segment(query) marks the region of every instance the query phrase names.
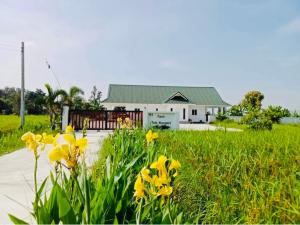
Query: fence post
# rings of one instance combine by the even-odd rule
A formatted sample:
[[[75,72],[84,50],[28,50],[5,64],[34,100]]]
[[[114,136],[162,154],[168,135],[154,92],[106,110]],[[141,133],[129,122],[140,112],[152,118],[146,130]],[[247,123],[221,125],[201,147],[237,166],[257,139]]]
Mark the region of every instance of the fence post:
[[[64,131],[66,128],[67,127],[69,118],[68,119],[69,115],[69,106],[63,106],[62,119],[62,130]]]
[[[108,126],[107,128],[108,122],[108,111],[105,111],[105,130],[107,130]]]

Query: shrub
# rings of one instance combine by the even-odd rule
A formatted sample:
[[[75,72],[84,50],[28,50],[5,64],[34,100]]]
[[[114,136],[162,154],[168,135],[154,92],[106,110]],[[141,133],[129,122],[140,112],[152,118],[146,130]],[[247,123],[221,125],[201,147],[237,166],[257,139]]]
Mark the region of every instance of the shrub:
[[[233,105],[228,112],[229,115],[232,116],[243,116],[243,109],[241,105]]]
[[[241,123],[247,125],[249,129],[258,130],[271,130],[272,128],[272,120],[268,117],[264,115],[265,114],[260,111],[252,111],[254,112],[250,112],[242,118]]]
[[[289,117],[291,115],[288,109],[283,108],[280,106],[270,106],[265,110],[264,109],[263,113],[266,117],[270,118],[270,120],[274,123],[280,123],[280,119],[284,117]]]
[[[219,112],[216,117],[216,120],[221,121],[227,120],[228,118],[227,114],[225,113]]]

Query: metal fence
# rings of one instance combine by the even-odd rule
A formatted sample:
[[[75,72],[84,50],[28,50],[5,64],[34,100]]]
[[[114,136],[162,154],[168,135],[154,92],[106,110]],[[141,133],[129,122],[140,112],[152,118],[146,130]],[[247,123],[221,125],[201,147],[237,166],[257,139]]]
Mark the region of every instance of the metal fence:
[[[126,119],[124,118],[129,118],[135,126],[143,126],[143,112],[141,111],[125,111],[103,110],[99,111],[91,110],[71,110],[69,111],[68,120],[68,124],[70,124],[75,127],[76,130],[80,130],[83,129],[84,125],[84,119],[88,119],[87,129],[92,130],[113,130],[117,128],[118,127],[117,120],[119,118]]]

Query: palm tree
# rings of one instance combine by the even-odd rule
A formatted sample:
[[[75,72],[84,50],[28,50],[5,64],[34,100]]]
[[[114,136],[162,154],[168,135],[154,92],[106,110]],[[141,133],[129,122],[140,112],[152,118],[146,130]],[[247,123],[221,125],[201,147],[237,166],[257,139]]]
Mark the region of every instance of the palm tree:
[[[55,129],[55,121],[57,120],[59,113],[61,109],[61,101],[66,98],[67,94],[65,90],[60,89],[54,90],[53,89],[49,84],[45,84],[45,86],[47,90],[48,93],[46,94],[45,99],[46,107],[48,111],[50,119],[51,129]]]
[[[79,95],[84,95],[84,91],[78,87],[77,86],[74,86],[70,87],[69,91],[66,95],[64,100],[65,104],[66,104],[71,108],[73,107],[76,100],[77,98],[77,100],[82,97]]]

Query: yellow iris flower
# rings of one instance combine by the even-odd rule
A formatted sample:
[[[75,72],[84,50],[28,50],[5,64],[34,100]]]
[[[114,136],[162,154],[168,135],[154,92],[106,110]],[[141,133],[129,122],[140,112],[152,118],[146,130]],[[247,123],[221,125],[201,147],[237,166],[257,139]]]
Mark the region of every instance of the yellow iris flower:
[[[74,132],[74,128],[70,125],[69,124],[66,128],[65,133],[68,134],[73,133]]]
[[[173,169],[177,170],[176,171],[173,176],[176,177],[178,174],[178,170],[181,166],[180,162],[176,160],[173,159],[171,162],[170,166],[169,167],[169,171],[171,171]]]
[[[134,189],[135,191],[134,196],[135,196],[137,200],[143,197],[144,197],[144,188],[145,190],[144,184],[142,180],[141,174],[140,176],[139,174],[134,185]]]
[[[146,135],[146,139],[148,143],[150,143],[154,141],[154,140],[158,138],[158,133],[154,132],[151,131],[153,130],[149,130]]]
[[[59,161],[63,159],[67,160],[68,158],[68,154],[69,146],[65,144],[61,145],[58,145],[54,147],[54,148],[49,151],[48,156],[51,162],[52,161]]]
[[[157,194],[163,196],[167,196],[171,195],[171,194],[173,190],[173,188],[169,186],[162,186],[164,187],[160,188]]]
[[[42,135],[36,134],[38,135],[36,135],[31,132],[26,132],[28,133],[23,134],[21,138],[21,140],[25,142],[28,149],[32,150],[33,152],[34,150],[34,154],[37,154],[37,150],[40,144],[42,139]]]
[[[141,171],[141,173],[143,180],[148,181],[146,182],[152,183],[153,182],[151,177],[149,176],[150,172],[150,170],[145,168],[144,167]]]

